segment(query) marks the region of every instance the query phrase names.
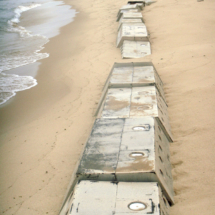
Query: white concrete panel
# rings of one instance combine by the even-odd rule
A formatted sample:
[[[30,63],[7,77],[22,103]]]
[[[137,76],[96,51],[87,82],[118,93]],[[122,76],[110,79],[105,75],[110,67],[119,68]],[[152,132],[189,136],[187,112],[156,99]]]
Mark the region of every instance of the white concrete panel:
[[[127,13],[123,13],[120,19],[119,21],[118,19],[119,23],[121,19],[141,19],[142,21],[143,22],[144,22],[143,19],[142,13],[140,12],[136,12],[134,13],[131,12]]]
[[[166,102],[163,87],[163,83],[156,70],[151,62],[134,62],[132,63],[115,63],[111,71],[106,83],[107,84],[109,88],[139,86],[148,86],[155,85],[165,102]]]
[[[120,215],[125,214],[137,214],[144,215],[149,214],[160,215],[163,210],[165,215],[169,215],[169,207],[168,203],[165,205],[164,201],[167,201],[163,195],[157,183],[127,183],[123,182],[117,183],[104,182],[86,181],[82,181],[77,184],[70,198],[68,201],[66,213],[60,213],[60,215],[73,215],[77,214],[82,215],[107,215],[116,214]]]
[[[163,189],[168,199],[173,203],[173,190],[171,170],[171,166],[169,158],[169,141],[165,135],[164,131],[163,131],[159,121],[152,117],[143,117],[145,118],[127,119],[97,119],[93,127],[93,130],[89,138],[77,172],[78,179],[83,180],[96,180],[141,182],[158,182]]]
[[[121,47],[121,51],[122,57],[123,59],[136,58],[141,58],[148,55],[151,55],[151,47],[150,42],[138,41],[142,39],[139,37],[135,37],[134,36],[133,41],[128,40],[126,37],[125,41],[124,39]]]
[[[114,69],[111,76],[110,81],[111,84],[124,83],[132,83],[133,79],[133,67],[122,67],[118,68],[114,68]]]
[[[147,29],[144,23],[122,23],[122,24],[118,32],[117,39],[117,47],[121,47],[124,41],[148,41],[148,34]],[[141,44],[136,44],[137,47],[138,45],[143,48],[148,44],[143,43]],[[126,47],[128,48],[134,45],[133,43],[129,43],[127,42],[126,45],[127,45]]]
[[[108,88],[106,95],[103,100],[103,106],[100,106],[98,111],[99,113],[97,117],[100,118],[142,118],[146,116],[150,116],[157,117],[160,121],[166,131],[166,134],[171,141],[172,139],[171,130],[170,126],[169,121],[167,106],[165,102],[158,91],[155,86],[147,86],[143,87]]]
[[[138,23],[143,23],[141,19],[121,19],[119,23],[118,30],[118,32],[120,28],[123,23],[129,23],[127,24]]]
[[[107,93],[106,99],[102,113],[102,118],[125,118],[129,117],[130,107],[131,88],[110,88]]]

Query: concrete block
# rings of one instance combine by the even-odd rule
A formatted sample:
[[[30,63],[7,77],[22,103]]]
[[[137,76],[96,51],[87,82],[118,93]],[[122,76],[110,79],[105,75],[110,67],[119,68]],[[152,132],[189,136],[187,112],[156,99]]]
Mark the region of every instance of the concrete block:
[[[123,43],[123,41],[127,40],[130,41],[148,41],[148,34],[147,29],[144,23],[122,23],[120,28],[118,32],[117,39],[117,47],[121,47]],[[131,46],[130,43],[129,45]]]
[[[145,6],[145,2],[146,0],[142,1],[128,1],[127,5],[137,5],[143,9]]]
[[[143,19],[142,13],[141,12],[137,12],[131,13],[133,12],[130,12],[126,13],[122,13],[122,15],[119,20],[117,18],[117,21],[120,21],[122,19],[141,19],[142,21],[143,22],[144,22]]]
[[[122,9],[124,10],[119,10],[118,14],[117,15],[117,21],[119,21],[123,13],[133,13],[140,12],[140,9],[134,9],[126,10]]]
[[[115,63],[113,67],[107,80],[107,85],[106,87],[112,88],[125,87],[144,86],[148,86],[155,85],[157,88],[160,94],[166,103],[166,101],[165,96],[163,88],[163,83],[156,70],[154,66],[151,62],[133,62],[131,63]]]
[[[149,0],[145,0],[143,1],[128,1],[128,4],[132,5],[136,5],[136,4],[140,6],[141,5],[143,5],[143,7],[147,5],[147,6],[153,4],[151,3],[155,3],[157,1]]]
[[[169,201],[173,203],[173,179],[172,181],[169,147],[169,141],[162,128],[160,121],[152,117],[143,117],[145,118],[119,119],[96,119],[92,132],[87,142],[86,147],[77,172],[78,179],[83,180],[116,181],[143,182],[158,182],[162,188]]]
[[[147,86],[143,87],[136,87],[114,88],[109,88],[102,96],[101,103],[98,107],[97,114],[97,118],[142,118],[148,116],[157,117],[160,121],[163,127],[166,132],[166,134],[170,141],[172,141],[172,138],[168,115],[167,106],[165,102],[159,93],[155,86]]]
[[[157,183],[127,183],[123,182],[116,184],[117,183],[104,182],[86,181],[82,181],[77,184],[66,205],[65,206],[66,211],[61,211],[60,215],[73,215],[77,214],[82,215],[108,215],[113,214],[117,215],[130,214],[142,214],[140,215],[151,214],[158,215],[162,214],[169,215],[169,206],[165,197],[162,192]]]
[[[151,55],[151,49],[150,42],[144,41],[130,41],[126,39],[127,40],[124,40],[122,45],[121,48],[121,54],[123,59],[137,58],[141,58],[147,55]],[[134,40],[138,40],[141,38],[134,38]]]
[[[143,3],[136,3],[132,4],[128,4],[121,7],[120,10],[124,10],[137,9],[143,9]]]
[[[123,13],[137,13],[141,11],[142,10],[138,7],[135,9],[120,9],[117,14],[117,18],[116,21],[119,21],[121,18]]]
[[[141,19],[121,19],[119,23],[118,30],[118,32],[121,27],[122,23],[126,23],[130,24],[135,23],[143,23]]]

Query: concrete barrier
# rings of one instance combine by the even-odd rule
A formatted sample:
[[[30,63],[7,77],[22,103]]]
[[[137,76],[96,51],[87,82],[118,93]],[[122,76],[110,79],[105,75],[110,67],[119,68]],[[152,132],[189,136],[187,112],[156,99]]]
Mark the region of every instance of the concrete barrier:
[[[143,22],[144,22],[143,19],[142,13],[141,12],[137,13],[138,12],[131,13],[133,12],[129,12],[127,13],[122,13],[121,17],[119,17],[118,16],[117,21],[120,21],[122,19],[141,19],[142,21]]]
[[[77,214],[84,215],[108,215],[113,214],[117,215],[128,214],[139,214],[143,215],[150,214],[158,215],[162,214],[169,215],[169,206],[167,201],[161,190],[156,183],[126,183],[122,182],[118,183],[103,182],[87,181],[82,181],[77,184],[70,198],[65,206],[66,212],[61,211],[60,215],[73,215]]]
[[[99,104],[98,109],[96,112],[98,118],[142,118],[146,116],[150,116],[157,117],[160,121],[164,129],[169,140],[172,141],[171,129],[170,129],[168,113],[167,106],[165,102],[159,93],[155,86],[147,86],[143,87],[135,87],[115,88],[111,88],[107,89],[106,93],[103,94]]]
[[[121,7],[120,10],[125,10],[128,9],[126,10],[134,9],[138,9],[143,10],[144,6],[143,2],[141,3],[128,4]]]
[[[107,92],[107,88],[127,87],[148,86],[155,85],[157,88],[160,94],[166,103],[166,101],[165,96],[163,88],[163,83],[153,64],[150,62],[134,62],[130,63],[114,63],[114,64],[108,77],[104,88],[103,91]]]
[[[118,12],[117,17],[117,21],[120,20],[121,17],[123,13],[133,13],[140,12],[140,11],[139,7],[138,9],[134,9],[126,10],[123,9]]]
[[[125,40],[124,40],[122,45],[121,48],[121,54],[123,59],[137,58],[141,58],[147,55],[151,55],[151,49],[150,42],[138,41],[133,41]],[[135,40],[137,38],[133,39]]]
[[[128,1],[127,5],[137,5],[143,9],[145,6],[145,1],[147,0],[143,1]]]
[[[133,41],[148,41],[148,34],[147,29],[144,23],[122,23],[120,28],[118,32],[117,39],[117,47],[121,47],[123,43],[124,40]]]
[[[146,117],[139,119],[97,119],[93,127],[92,132],[87,142],[86,147],[77,172],[78,179],[83,180],[114,181],[141,182],[158,182],[163,189],[165,194],[170,202],[173,203],[173,198],[174,194],[173,189],[173,184],[172,180],[169,147],[169,141],[166,136],[159,121],[152,117]]]
[[[126,23],[130,24],[137,23],[143,23],[141,19],[121,19],[119,23],[118,30],[118,32],[121,27],[122,23]]]

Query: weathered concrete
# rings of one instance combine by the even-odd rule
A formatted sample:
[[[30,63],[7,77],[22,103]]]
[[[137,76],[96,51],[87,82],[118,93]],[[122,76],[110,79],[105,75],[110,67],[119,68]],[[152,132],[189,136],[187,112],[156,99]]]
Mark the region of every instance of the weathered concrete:
[[[144,23],[122,23],[120,28],[118,32],[117,39],[116,47],[121,47],[121,44],[122,46],[124,40],[133,41],[148,41],[148,33],[146,27]]]
[[[129,13],[140,12],[142,9],[143,11],[143,9],[142,5],[138,4],[129,4],[122,6],[119,10],[117,14],[117,21],[119,21],[122,15],[122,13],[131,12]]]
[[[135,9],[139,8],[139,9],[143,10],[144,6],[144,4],[142,3],[136,3],[132,4],[128,4],[121,7],[120,10],[126,9],[130,10],[128,9]]]
[[[136,58],[141,58],[147,55],[150,55],[151,53],[151,49],[150,42],[134,41],[130,41],[126,39],[127,40],[124,40],[122,45],[121,47],[121,51],[122,57],[123,59]],[[136,37],[135,40],[137,40]]]
[[[106,90],[105,89],[99,104],[96,113],[98,118],[142,118],[146,116],[150,116],[157,117],[160,121],[163,126],[167,136],[171,142],[172,138],[168,115],[167,106],[165,102],[158,91],[155,86],[146,86],[144,87],[128,87],[114,88],[110,88]]]
[[[142,14],[140,11],[139,13],[135,12],[134,13],[131,12],[127,13],[123,13],[119,20],[116,21],[120,21],[122,19],[141,19],[142,21],[142,23],[143,21],[144,23]]]
[[[127,183],[123,182],[117,183],[104,182],[86,181],[82,181],[77,184],[75,188],[60,214],[61,215],[73,215],[77,214],[82,215],[109,215],[113,214],[117,215],[130,214],[139,214],[143,215],[148,214],[161,215],[169,215],[169,206],[167,201],[161,191],[157,183]]]
[[[109,88],[127,87],[148,86],[155,85],[165,102],[166,102],[165,96],[163,88],[163,83],[154,66],[152,62],[133,62],[131,63],[114,63],[114,64],[107,80],[105,86],[103,90],[106,91],[108,87]]]
[[[123,13],[133,13],[140,12],[140,10],[138,7],[137,9],[133,9],[125,10],[126,9],[119,10],[118,14],[117,15],[117,21],[119,21]]]
[[[166,136],[159,121],[152,117],[146,117],[139,119],[97,119],[95,123],[91,134],[87,142],[86,147],[77,172],[78,179],[84,180],[115,181],[144,182],[158,182],[163,189],[169,201],[173,202],[173,190],[170,159],[169,148],[169,141]]]
[[[130,24],[135,23],[143,23],[141,19],[120,19],[119,25],[118,28],[118,32],[121,27],[122,23],[126,23]]]

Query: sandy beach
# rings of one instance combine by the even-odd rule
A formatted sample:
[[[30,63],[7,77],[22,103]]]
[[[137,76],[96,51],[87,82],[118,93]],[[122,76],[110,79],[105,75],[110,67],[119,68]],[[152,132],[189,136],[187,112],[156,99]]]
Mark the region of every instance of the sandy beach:
[[[70,5],[79,12],[73,22],[61,28],[61,34],[53,38],[45,47],[44,52],[50,53],[51,57],[41,60],[37,77],[38,85],[28,90],[20,92],[6,105],[0,106],[0,214],[13,215],[32,214],[30,215],[58,214],[69,183],[95,119],[94,114],[104,84],[114,62],[127,62],[152,61],[165,85],[165,92],[169,108],[169,113],[174,141],[170,146],[171,153],[172,171],[174,179],[175,203],[169,213],[173,215],[190,215],[215,214],[215,185],[214,180],[215,174],[214,141],[215,113],[214,109],[215,101],[214,91],[215,87],[215,30],[214,26],[215,2],[211,0],[199,2],[195,0],[165,0],[159,0],[155,3],[144,8],[143,15],[150,36],[152,55],[140,59],[122,60],[120,50],[116,48],[117,23],[116,16],[119,8],[128,2],[121,0],[115,1],[85,0],[79,1],[65,0],[65,3]]]

